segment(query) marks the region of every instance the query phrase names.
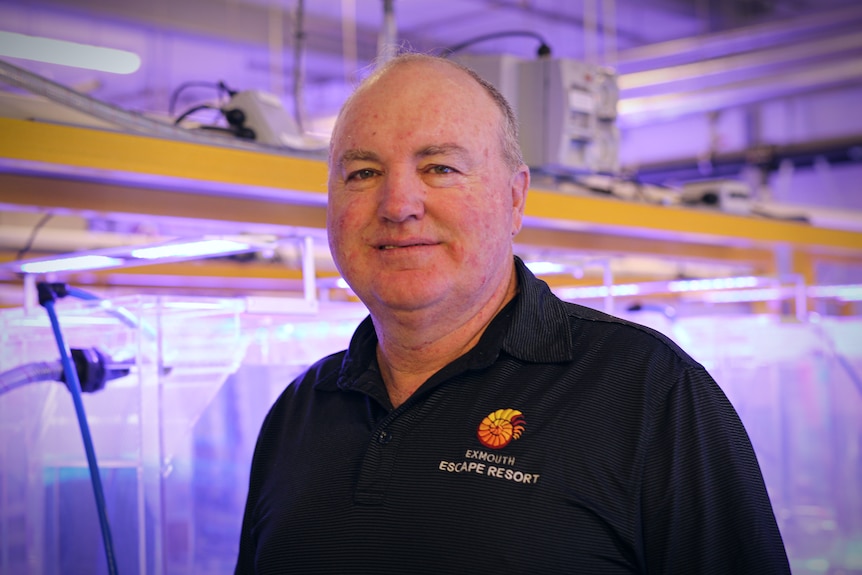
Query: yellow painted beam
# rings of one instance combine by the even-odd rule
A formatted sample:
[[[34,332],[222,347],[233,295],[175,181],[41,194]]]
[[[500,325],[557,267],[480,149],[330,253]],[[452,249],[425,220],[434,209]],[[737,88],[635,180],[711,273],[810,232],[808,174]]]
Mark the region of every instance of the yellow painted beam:
[[[301,191],[319,195],[326,193],[327,172],[325,162],[283,155],[168,140],[137,135],[37,122],[0,118],[0,157],[115,173],[120,172],[176,178],[205,182]]]
[[[325,207],[306,205],[271,199],[188,193],[159,189],[143,189],[130,186],[66,179],[60,179],[12,174],[0,174],[0,203],[35,208],[45,211],[55,209],[98,214],[115,214],[175,217],[243,223],[255,223],[317,228],[325,228]]]
[[[0,202],[107,212],[117,212],[296,225],[321,228],[325,225],[322,206],[325,200],[326,162],[263,152],[255,152],[83,128],[0,118],[0,158],[44,165],[45,185],[24,185],[8,190],[15,176],[3,175],[0,184]],[[783,244],[815,254],[862,254],[862,233],[820,228],[794,222],[737,216],[710,210],[685,209],[534,189],[529,192],[526,210],[528,228],[555,229],[668,241],[767,249]],[[147,186],[146,176],[173,178],[173,186],[187,185],[194,188],[183,193]],[[80,176],[85,175],[99,175],[124,185],[94,184],[54,179]],[[232,197],[205,190],[209,182],[215,187],[231,186]],[[255,190],[268,190],[267,198],[255,197]]]
[[[857,253],[862,252],[862,233],[840,230],[820,228],[800,223],[763,218],[738,216],[705,209],[701,210],[637,203],[604,198],[595,198],[534,189],[529,191],[526,216],[556,223],[564,228],[567,223],[592,226],[602,230],[636,236],[669,238],[675,234],[684,241],[688,239],[717,244],[757,245],[764,246],[784,243],[796,246],[805,246],[814,251]]]

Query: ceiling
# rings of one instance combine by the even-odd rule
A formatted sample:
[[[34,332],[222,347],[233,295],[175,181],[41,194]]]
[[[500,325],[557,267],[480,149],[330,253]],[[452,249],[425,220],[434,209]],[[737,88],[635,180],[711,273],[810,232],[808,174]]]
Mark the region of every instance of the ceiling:
[[[832,69],[860,54],[862,7],[852,0],[569,0],[319,0],[300,2],[296,0],[28,0],[0,3],[3,27],[10,31],[123,48],[140,54],[143,63],[139,72],[124,76],[28,63],[28,69],[122,107],[154,113],[167,113],[171,97],[184,82],[225,82],[235,89],[262,89],[282,95],[291,108],[298,71],[302,72],[301,104],[311,116],[331,114],[339,105],[352,82],[372,65],[382,38],[419,51],[437,52],[490,35],[502,35],[463,47],[464,52],[510,54],[526,58],[535,57],[540,35],[555,56],[614,66],[622,74],[623,100],[649,95],[701,91],[707,87],[730,86],[737,95],[758,90],[763,95],[747,94],[745,98],[772,97],[792,90],[821,88],[837,81],[859,81],[855,74],[823,71],[824,62]],[[216,96],[203,88],[179,94],[177,107]],[[763,77],[794,72],[795,87],[787,80],[770,91],[761,86]],[[723,106],[734,96],[725,90]],[[387,21],[384,8],[392,7]]]
[[[749,160],[748,147],[759,139],[752,135],[752,106],[793,98],[820,111],[820,99],[862,90],[862,7],[857,0],[392,0],[152,0],[0,0],[0,30],[127,49],[141,56],[141,68],[133,74],[119,75],[19,60],[9,62],[100,101],[158,118],[171,120],[185,110],[220,96],[214,85],[220,81],[235,90],[262,90],[276,94],[291,113],[301,113],[310,127],[323,133],[354,83],[370,70],[385,41],[420,51],[439,53],[452,48],[471,54],[506,54],[533,59],[543,41],[555,56],[609,66],[619,73],[620,98],[618,123],[623,135],[622,168],[639,168],[644,176],[697,167],[697,151],[711,143],[711,128],[742,110],[745,118],[730,133],[738,133],[739,143],[712,157],[716,169],[723,161],[735,171]],[[43,251],[57,250],[65,238],[79,237],[82,243],[111,245],[139,239],[141,224],[84,213],[67,213],[43,225]],[[844,159],[862,142],[862,123],[837,119],[835,129],[798,130],[778,143],[809,158],[824,153],[823,142],[837,146]],[[0,246],[11,258],[39,219],[41,209],[5,211],[0,205],[0,223],[21,232],[16,235],[0,234]],[[146,226],[166,236],[184,229],[205,230],[214,223],[153,217]],[[624,266],[644,276],[643,268],[661,269],[660,274],[680,272],[679,263],[668,268],[629,259]],[[683,167],[672,167],[656,152],[663,149]],[[0,84],[7,95],[25,93],[19,86]],[[10,101],[0,100],[0,115],[11,113]],[[0,293],[0,303],[17,302],[16,296]],[[674,132],[656,143],[661,130]],[[220,271],[223,276],[247,273]]]

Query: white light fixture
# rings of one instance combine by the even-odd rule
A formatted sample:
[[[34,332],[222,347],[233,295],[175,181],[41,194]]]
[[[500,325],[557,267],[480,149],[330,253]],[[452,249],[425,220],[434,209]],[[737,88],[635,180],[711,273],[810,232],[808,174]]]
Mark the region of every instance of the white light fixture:
[[[132,257],[142,259],[190,258],[205,257],[216,255],[225,255],[249,251],[251,247],[248,243],[222,239],[205,240],[177,243],[134,249],[130,252]]]
[[[558,296],[565,300],[603,298],[609,295],[614,296],[632,296],[641,294],[641,288],[636,284],[616,284],[609,286],[591,286],[562,288],[555,290]]]
[[[862,301],[862,285],[857,284],[851,285],[819,286],[813,286],[808,288],[808,297],[829,298],[835,298],[842,301],[849,302]]]
[[[20,265],[20,271],[26,273],[46,273],[64,271],[89,270],[121,266],[124,263],[122,259],[100,255],[85,255],[81,256],[62,257],[38,261],[27,262]]]
[[[144,265],[159,262],[163,263],[218,256],[224,256],[267,249],[273,250],[279,239],[270,235],[258,236],[222,236],[177,240],[162,243],[150,246],[128,246],[95,250],[88,253],[65,254],[30,260],[9,262],[0,265],[0,269],[9,270],[16,273],[36,274],[69,271],[79,271]]]
[[[556,274],[565,272],[567,267],[562,264],[545,261],[535,261],[533,262],[527,262],[525,265],[532,273],[537,275],[548,274]]]
[[[748,288],[755,287],[760,283],[757,277],[745,276],[743,277],[713,278],[682,280],[678,280],[669,282],[667,287],[670,292],[679,292],[702,291],[730,289]]]
[[[141,60],[137,54],[124,50],[109,48],[9,32],[0,31],[0,56],[16,58],[120,74],[132,74],[140,68]]]

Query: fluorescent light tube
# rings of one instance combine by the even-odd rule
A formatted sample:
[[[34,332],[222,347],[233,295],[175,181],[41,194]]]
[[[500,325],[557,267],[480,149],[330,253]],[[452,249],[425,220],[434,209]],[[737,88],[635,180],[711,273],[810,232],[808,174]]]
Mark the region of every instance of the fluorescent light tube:
[[[561,264],[544,261],[537,261],[535,262],[527,262],[526,267],[533,273],[537,275],[548,274],[561,273],[565,271],[565,267]]]
[[[143,259],[178,258],[190,258],[235,253],[244,252],[250,249],[250,244],[229,240],[215,239],[171,244],[135,249],[131,251],[131,257]]]
[[[0,31],[0,56],[10,57],[120,74],[132,74],[140,68],[141,62],[139,55],[128,51],[15,33]]]
[[[45,273],[61,271],[67,271],[97,269],[110,267],[123,266],[124,260],[117,258],[99,255],[85,255],[83,256],[77,256],[25,263],[20,266],[21,271],[27,273]]]

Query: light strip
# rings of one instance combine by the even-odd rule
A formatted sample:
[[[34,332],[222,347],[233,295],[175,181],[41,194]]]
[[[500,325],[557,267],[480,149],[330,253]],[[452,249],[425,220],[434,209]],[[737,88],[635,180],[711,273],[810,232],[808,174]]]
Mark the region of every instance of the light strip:
[[[147,247],[131,250],[131,256],[135,258],[144,259],[183,258],[190,258],[244,252],[250,249],[250,244],[230,240],[214,239]]]
[[[749,276],[743,277],[715,278],[670,281],[668,284],[668,291],[673,292],[708,291],[711,290],[728,289],[749,288],[757,286],[759,282],[757,278]]]
[[[48,273],[52,272],[97,269],[120,266],[125,262],[122,259],[100,255],[85,255],[83,256],[77,256],[25,263],[20,266],[21,272],[28,273]]]
[[[563,288],[556,290],[557,295],[563,299],[581,299],[600,298],[607,297],[609,293],[607,286],[587,286],[581,287]],[[641,291],[640,287],[636,284],[618,284],[610,286],[610,295],[615,296],[628,296],[639,295]]]
[[[837,285],[833,286],[813,286],[808,288],[808,295],[812,297],[827,298],[832,297],[844,301],[862,301],[862,285]]]
[[[537,275],[548,274],[563,273],[567,268],[562,264],[544,261],[537,261],[535,262],[528,262],[524,265],[534,274]]]
[[[140,57],[133,52],[47,38],[0,31],[0,56],[16,58],[120,74],[132,74],[140,68],[141,62]]]

